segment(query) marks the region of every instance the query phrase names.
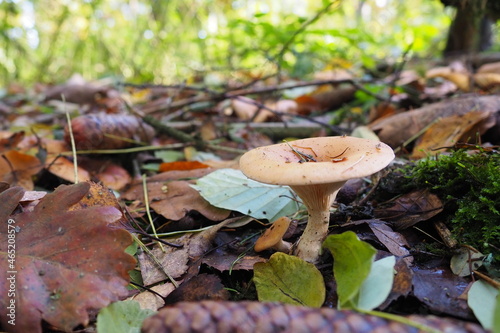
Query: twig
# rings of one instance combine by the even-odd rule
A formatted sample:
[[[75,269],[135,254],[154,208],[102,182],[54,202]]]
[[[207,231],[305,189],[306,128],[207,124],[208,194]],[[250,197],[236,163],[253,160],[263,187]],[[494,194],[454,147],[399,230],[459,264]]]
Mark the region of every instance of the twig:
[[[71,153],[73,156],[73,166],[75,174],[75,184],[78,184],[78,160],[76,156],[76,151],[75,138],[73,135],[73,126],[71,126],[71,119],[69,115],[68,111],[66,111],[66,119],[68,122],[68,127],[69,135],[71,142]],[[63,100],[64,102],[64,95],[62,95]]]
[[[146,175],[144,173],[142,176],[143,183],[144,203],[146,207],[146,213],[148,217],[148,220],[152,228],[155,237],[158,238],[158,237],[154,223],[151,216],[149,204],[149,199],[148,195],[146,179]],[[162,251],[165,252],[165,250],[162,243],[160,242],[159,244]]]

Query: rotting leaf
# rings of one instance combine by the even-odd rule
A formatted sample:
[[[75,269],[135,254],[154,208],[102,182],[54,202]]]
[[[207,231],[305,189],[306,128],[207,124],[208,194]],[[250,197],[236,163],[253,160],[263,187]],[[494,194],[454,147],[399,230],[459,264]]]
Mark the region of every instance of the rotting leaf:
[[[203,300],[228,300],[230,296],[229,291],[224,286],[220,278],[216,275],[203,273],[183,282],[180,286],[171,292],[165,299],[165,305],[173,304],[181,301],[188,302],[195,302]]]
[[[58,187],[54,192],[45,196],[33,210],[9,216],[17,229],[15,233],[15,261],[8,263],[7,248],[9,233],[7,226],[0,231],[0,250],[2,267],[10,267],[9,271],[4,269],[0,273],[0,306],[4,309],[15,301],[16,317],[15,327],[9,324],[5,315],[1,319],[3,328],[13,332],[41,332],[41,321],[43,320],[60,329],[70,331],[80,324],[86,325],[89,320],[88,309],[99,309],[127,294],[128,272],[135,267],[135,259],[124,252],[125,248],[133,242],[129,233],[122,229],[111,229],[108,224],[121,217],[121,213],[114,207],[91,207],[75,211],[67,211],[70,207],[79,201],[89,190],[89,183],[81,183],[76,185]],[[17,205],[16,200],[22,192],[16,192],[14,197],[10,192],[18,188],[14,188],[0,194],[1,210],[2,214],[10,214]],[[15,276],[15,294],[11,298],[8,293],[10,286],[7,279]]]
[[[323,277],[319,271],[314,265],[303,260],[295,256],[288,255],[280,252],[277,252],[272,255],[267,263],[256,263],[254,266],[254,282],[257,290],[259,301],[264,302],[281,302],[289,304],[302,305],[313,307],[319,307],[324,303],[326,292]]]
[[[423,303],[431,311],[438,313],[442,313],[469,320],[473,318],[471,311],[465,300],[460,297],[466,289],[469,283],[469,279],[455,275],[451,271],[449,267],[443,265],[430,268],[415,265],[412,267],[413,273],[413,295]]]
[[[428,189],[420,189],[398,197],[398,198],[383,205],[381,204],[375,211],[375,216],[381,219],[388,220],[394,223],[394,227],[399,230],[408,228],[418,223],[419,222],[427,220],[441,212],[443,209],[443,204],[436,194],[430,193]]]

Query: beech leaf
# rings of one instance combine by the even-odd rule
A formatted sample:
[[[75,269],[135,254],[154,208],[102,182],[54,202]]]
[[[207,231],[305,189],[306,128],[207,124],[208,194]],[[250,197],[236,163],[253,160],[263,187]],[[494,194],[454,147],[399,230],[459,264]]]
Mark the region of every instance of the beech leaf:
[[[13,188],[0,193],[0,214],[3,218],[0,233],[0,253],[1,267],[8,268],[0,270],[0,308],[5,309],[13,304],[12,317],[2,315],[1,322],[3,329],[12,332],[42,332],[41,325],[42,320],[64,331],[70,331],[80,324],[87,325],[89,320],[88,310],[101,308],[127,295],[128,271],[135,267],[135,259],[123,251],[132,243],[131,235],[125,230],[107,226],[122,216],[121,212],[113,207],[90,207],[69,211],[70,207],[79,202],[90,190],[87,182],[69,186],[63,185],[40,200],[33,210],[11,215],[5,221],[5,215],[13,212],[22,193],[18,188]],[[7,246],[9,238],[11,244],[15,245],[15,251],[7,252],[14,249]],[[12,253],[16,255],[8,257]]]
[[[497,299],[499,297],[499,291],[492,286],[481,280],[478,280],[472,284],[468,292],[467,302],[469,306],[480,323],[481,323],[482,327],[490,331],[493,327],[495,315],[495,311],[496,303],[498,303]]]
[[[394,268],[396,261],[394,256],[390,256],[373,262],[370,272],[368,276],[361,286],[358,299],[356,306],[357,308],[365,310],[372,310],[381,305],[387,298],[391,291],[394,279]]]
[[[372,246],[367,243],[360,240],[353,231],[348,231],[341,234],[333,235],[328,236],[324,242],[323,246],[330,250],[334,258],[334,265],[333,270],[337,286],[337,292],[339,299],[339,308],[349,308],[356,305],[355,297],[357,296],[362,285],[365,280],[369,275],[376,251]]]
[[[254,281],[257,291],[259,301],[264,302],[281,302],[290,304],[314,307],[321,307],[325,299],[326,292],[323,277],[320,272],[314,265],[294,256],[279,252],[275,252],[270,258],[268,262],[264,263],[256,263],[254,266]]]
[[[296,203],[293,199],[294,196],[289,187],[265,184],[247,178],[241,171],[233,169],[219,169],[199,179],[196,186],[191,186],[199,191],[202,197],[214,206],[240,212],[258,219],[266,219],[273,221],[282,216],[292,214],[296,212],[298,208]]]

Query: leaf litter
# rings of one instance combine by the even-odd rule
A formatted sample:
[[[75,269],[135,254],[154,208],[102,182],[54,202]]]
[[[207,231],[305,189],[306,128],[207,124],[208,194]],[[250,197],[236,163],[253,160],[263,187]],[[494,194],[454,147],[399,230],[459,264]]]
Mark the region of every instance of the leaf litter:
[[[121,233],[119,246],[99,245],[102,253],[75,250],[79,261],[98,267],[103,257],[114,258],[124,267],[108,275],[115,277],[104,281],[87,272],[94,285],[104,296],[89,301],[81,292],[74,296],[82,307],[40,311],[37,316],[23,316],[52,304],[74,304],[62,296],[87,290],[90,285],[67,284],[50,277],[67,272],[42,260],[34,262],[51,273],[43,273],[48,287],[36,294],[46,303],[22,303],[19,322],[38,331],[41,319],[56,327],[68,330],[93,320],[88,313],[131,295],[139,299],[152,292],[128,291],[124,289],[129,281],[128,271],[140,272],[138,282],[167,298],[175,284],[182,286],[196,299],[196,293],[202,295],[203,279],[217,278],[229,291],[229,299],[258,299],[251,280],[256,266],[268,263],[273,251],[255,253],[252,248],[255,241],[273,217],[261,215],[242,225],[225,224],[227,220],[245,217],[258,209],[255,204],[231,203],[234,195],[226,195],[228,203],[222,204],[211,197],[228,193],[229,178],[220,170],[219,178],[196,188],[219,168],[229,167],[237,169],[237,157],[249,148],[273,143],[290,136],[301,137],[350,133],[347,122],[360,120],[358,101],[375,104],[369,114],[370,123],[358,135],[374,135],[402,152],[401,157],[417,159],[440,151],[458,149],[457,139],[465,142],[472,151],[482,149],[488,154],[498,154],[499,139],[493,132],[497,127],[498,99],[493,95],[469,95],[433,103],[449,93],[457,93],[457,88],[444,82],[439,86],[426,85],[424,80],[433,80],[409,73],[400,74],[398,84],[418,90],[422,99],[408,109],[403,106],[407,96],[394,90],[391,100],[379,103],[353,86],[325,86],[305,93],[292,100],[268,100],[258,94],[282,87],[250,88],[222,95],[209,95],[197,90],[180,94],[174,87],[150,100],[151,89],[131,86],[132,94],[141,95],[140,105],[132,106],[133,120],[119,111],[121,102],[116,91],[106,88],[109,98],[97,102],[89,95],[96,88],[69,84],[58,88],[72,92],[85,91],[86,96],[71,95],[71,101],[99,112],[119,113],[115,116],[92,116],[75,121],[79,148],[108,149],[78,156],[78,176],[80,180],[99,179],[121,197],[121,205],[110,199],[113,195],[104,187],[90,186],[91,192],[84,192],[81,185],[69,186],[74,192],[63,187],[45,195],[26,194],[24,201],[17,187],[8,188],[9,198],[1,202],[8,212],[4,220],[12,215],[22,227],[18,239],[24,241],[26,224],[31,220],[33,229],[47,214],[57,216],[48,230],[56,234],[56,241],[49,246],[56,252],[68,245],[58,238],[54,224],[76,225],[82,236],[98,230],[104,239],[117,232]],[[375,263],[391,255],[395,256],[393,283],[384,302],[367,302],[382,310],[410,313],[409,300],[420,312],[444,313],[468,320],[475,320],[465,300],[467,289],[478,270],[496,277],[492,265],[475,265],[476,261],[495,262],[490,253],[479,257],[455,254],[457,249],[440,240],[445,234],[436,231],[443,218],[443,198],[421,188],[403,192],[396,190],[390,175],[397,172],[397,165],[388,169],[389,177],[361,179],[344,200],[343,220],[337,220],[338,215],[332,215],[331,235],[354,230],[363,241],[376,246]],[[39,137],[7,132],[1,142],[4,165],[0,178],[12,186],[21,185],[28,191],[36,186],[49,187],[74,180],[74,162],[69,153],[70,138],[65,142],[43,134]],[[295,208],[278,214],[289,215],[297,226],[288,237],[291,241],[297,240],[304,227],[305,216],[295,198],[288,198]],[[138,251],[138,267],[122,252],[131,239],[132,232],[143,249]],[[342,118],[329,112],[348,102],[348,117],[339,126],[326,124],[323,117]],[[192,104],[211,100],[222,103],[209,108],[203,119],[189,115]],[[146,221],[143,184],[137,180],[140,167],[148,175],[146,183],[153,221]],[[183,163],[173,164],[147,151],[174,150]],[[318,266],[327,286],[339,286],[331,270]],[[163,110],[166,98],[171,98],[171,108],[164,114],[170,121],[159,124],[154,121]],[[57,114],[62,106],[54,93],[44,101]],[[224,160],[193,162],[193,157],[208,152]],[[164,304],[155,296],[140,304],[155,310]],[[149,223],[154,223],[161,239],[175,245],[159,247]],[[24,274],[36,276],[34,268],[28,265],[20,249],[18,263],[29,267]],[[327,303],[346,290],[326,290]],[[99,131],[96,119],[110,128],[111,136]],[[449,266],[452,256],[460,259],[454,275]],[[33,234],[33,239],[51,239],[47,233]],[[145,128],[143,136],[134,136],[132,128]],[[74,241],[80,244],[97,244],[81,237]],[[331,265],[331,258],[325,253],[322,258],[323,265]],[[175,122],[182,107],[185,122]],[[62,227],[62,239],[74,232]],[[32,121],[13,114],[19,123]],[[483,89],[483,84],[463,90]],[[477,139],[489,140],[490,148]],[[149,126],[158,131],[153,138]],[[47,205],[56,199],[58,207]],[[26,279],[19,274],[19,286]],[[106,227],[88,228],[100,223]],[[53,210],[42,210],[43,204]],[[120,212],[126,204],[126,215]]]

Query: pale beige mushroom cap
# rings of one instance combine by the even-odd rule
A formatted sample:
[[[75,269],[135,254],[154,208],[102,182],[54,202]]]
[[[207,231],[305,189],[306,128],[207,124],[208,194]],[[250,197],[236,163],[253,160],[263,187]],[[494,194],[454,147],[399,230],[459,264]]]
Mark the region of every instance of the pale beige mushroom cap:
[[[265,183],[279,185],[303,185],[322,184],[345,181],[352,178],[358,178],[368,176],[386,167],[394,158],[394,151],[387,145],[378,141],[345,136],[337,136],[333,137],[320,137],[297,140],[253,149],[243,155],[240,160],[240,169],[249,178]]]

